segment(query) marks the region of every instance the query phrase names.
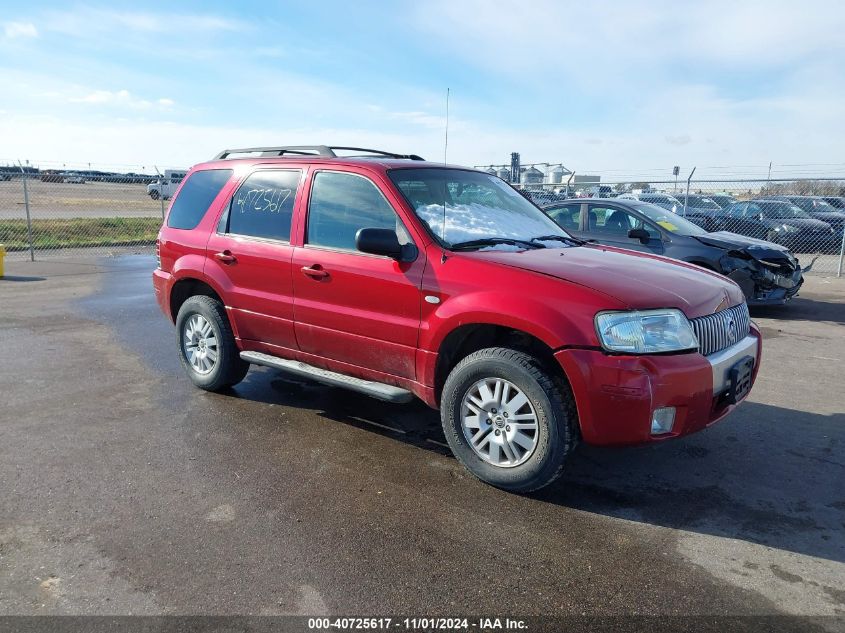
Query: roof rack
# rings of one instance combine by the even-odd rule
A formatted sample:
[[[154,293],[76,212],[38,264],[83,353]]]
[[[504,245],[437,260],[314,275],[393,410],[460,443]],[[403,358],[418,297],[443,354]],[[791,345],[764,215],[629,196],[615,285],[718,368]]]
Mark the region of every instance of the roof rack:
[[[216,156],[215,161],[229,158],[236,154],[258,154],[262,157],[303,156],[315,156],[331,158],[339,157],[335,150],[352,151],[357,151],[369,156],[399,159],[425,160],[416,154],[398,154],[384,151],[365,148],[340,146],[312,145],[314,146],[282,146],[233,149],[225,149]]]

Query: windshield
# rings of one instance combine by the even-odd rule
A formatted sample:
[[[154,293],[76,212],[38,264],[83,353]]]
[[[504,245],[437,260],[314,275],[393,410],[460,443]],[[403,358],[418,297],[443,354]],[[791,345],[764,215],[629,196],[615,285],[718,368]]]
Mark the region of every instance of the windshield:
[[[790,218],[809,218],[808,214],[800,208],[790,203],[784,202],[766,202],[764,203],[759,203],[764,217],[779,219]]]
[[[813,199],[812,202],[813,206],[813,210],[820,212],[835,212],[838,210],[825,200],[819,199]]]
[[[439,241],[447,247],[476,240],[505,239],[529,241],[534,238],[553,236],[570,238],[560,227],[535,206],[502,180],[489,174],[465,170],[444,168],[390,169],[389,176],[419,217]]]
[[[677,200],[669,196],[657,195],[641,195],[638,199],[644,202],[661,205],[669,205],[678,204]]]
[[[676,214],[661,207],[652,204],[644,203],[633,205],[635,209],[663,228],[675,234],[683,236],[692,236],[701,235],[707,233],[704,229]]]
[[[687,199],[687,206],[690,207],[712,210],[721,210],[721,207],[716,202],[709,198],[701,196],[696,196],[690,195]]]
[[[712,200],[723,209],[735,203],[736,201],[733,197],[724,195],[718,195],[716,196],[710,196],[711,201]]]

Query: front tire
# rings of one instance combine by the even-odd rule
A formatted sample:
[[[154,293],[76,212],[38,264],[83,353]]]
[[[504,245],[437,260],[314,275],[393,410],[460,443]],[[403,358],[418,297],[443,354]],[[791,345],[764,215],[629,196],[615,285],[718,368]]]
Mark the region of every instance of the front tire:
[[[159,192],[154,190],[155,191],[151,191],[150,194],[149,194],[152,200],[157,200],[161,197],[160,196]]]
[[[217,391],[238,383],[244,378],[249,369],[249,364],[241,359],[234,338],[224,307],[219,301],[207,296],[192,296],[181,305],[176,320],[176,335],[181,363],[192,382],[199,388],[210,391]]]
[[[565,381],[548,373],[536,358],[522,352],[505,348],[488,348],[476,352],[461,360],[447,378],[441,398],[441,419],[447,442],[458,460],[474,475],[486,483],[512,492],[527,493],[548,485],[561,475],[567,457],[575,446],[577,417],[573,396]]]

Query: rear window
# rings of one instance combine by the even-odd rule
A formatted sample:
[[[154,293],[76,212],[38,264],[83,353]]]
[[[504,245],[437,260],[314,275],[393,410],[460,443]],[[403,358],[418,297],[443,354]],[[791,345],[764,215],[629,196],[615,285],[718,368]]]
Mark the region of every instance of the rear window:
[[[183,185],[178,195],[171,206],[166,225],[171,228],[182,229],[194,229],[199,223],[207,211],[210,205],[230,178],[233,172],[229,169],[195,171]]]

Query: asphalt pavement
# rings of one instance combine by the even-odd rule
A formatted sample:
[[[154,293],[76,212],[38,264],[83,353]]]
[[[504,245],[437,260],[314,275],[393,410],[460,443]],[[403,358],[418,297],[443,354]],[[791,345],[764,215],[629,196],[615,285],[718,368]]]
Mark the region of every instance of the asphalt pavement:
[[[179,366],[173,328],[154,304],[150,278],[154,259],[138,256],[91,260],[7,263],[7,279],[0,281],[0,614],[211,614],[624,615],[845,615],[845,280],[813,278],[792,305],[752,313],[764,332],[764,363],[751,397],[731,417],[699,434],[653,447],[622,449],[579,448],[562,480],[530,497],[507,494],[476,481],[448,454],[436,412],[418,402],[396,406],[259,368],[226,394],[209,394],[193,388]]]

